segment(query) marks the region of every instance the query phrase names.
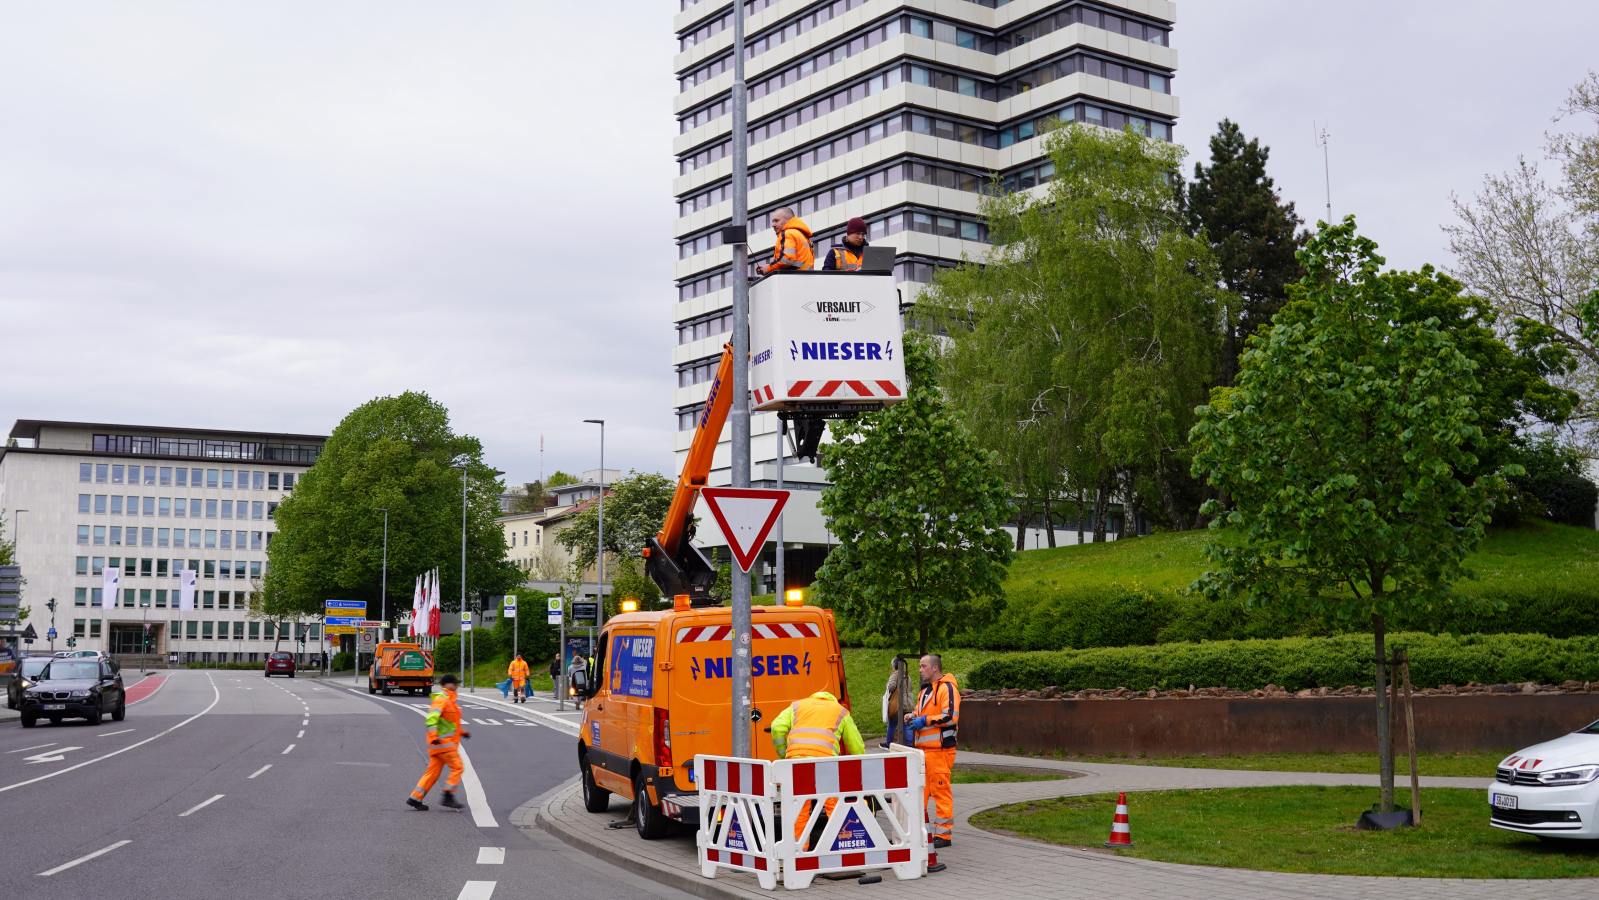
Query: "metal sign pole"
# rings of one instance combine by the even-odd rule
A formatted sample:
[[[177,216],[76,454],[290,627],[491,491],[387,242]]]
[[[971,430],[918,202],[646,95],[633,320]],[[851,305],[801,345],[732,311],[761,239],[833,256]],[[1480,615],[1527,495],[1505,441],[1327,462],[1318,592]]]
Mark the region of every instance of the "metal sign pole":
[[[785,601],[785,560],[782,517],[779,517],[775,525],[775,563],[774,604],[782,605]],[[778,490],[784,490],[784,468],[786,453],[786,435],[787,421],[779,413],[776,431],[777,437],[776,486]]]
[[[563,609],[560,619],[558,645],[556,656],[556,672],[555,685],[558,697],[558,711],[564,711],[567,692],[566,666],[565,655],[566,617],[563,599]]]
[[[731,279],[733,284],[732,339],[733,350],[732,479],[734,487],[749,487],[750,472],[749,295],[746,242],[736,242],[732,249]],[[732,756],[746,758],[752,755],[750,711],[752,706],[751,604],[749,578],[735,566],[732,581]],[[733,36],[733,80],[731,90],[732,207],[730,225],[740,229],[748,227],[748,145],[745,70],[745,3],[737,0],[732,4]]]

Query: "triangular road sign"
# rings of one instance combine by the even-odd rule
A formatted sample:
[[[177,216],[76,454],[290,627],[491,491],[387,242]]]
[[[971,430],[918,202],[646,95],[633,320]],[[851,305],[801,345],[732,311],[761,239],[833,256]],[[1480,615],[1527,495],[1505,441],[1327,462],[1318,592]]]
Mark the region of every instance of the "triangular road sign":
[[[701,493],[728,543],[739,568],[745,573],[749,572],[762,549],[789,496],[789,492],[782,490],[717,487],[706,487]]]

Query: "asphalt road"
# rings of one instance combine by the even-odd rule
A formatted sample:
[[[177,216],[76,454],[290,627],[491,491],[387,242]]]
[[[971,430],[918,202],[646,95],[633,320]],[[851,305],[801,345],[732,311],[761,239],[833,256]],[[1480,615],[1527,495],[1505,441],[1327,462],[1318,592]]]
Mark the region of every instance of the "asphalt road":
[[[91,727],[77,720],[25,729],[14,719],[0,724],[0,809],[5,812],[0,841],[0,896],[24,898],[215,898],[234,891],[275,898],[598,898],[683,896],[511,824],[513,810],[574,776],[572,732],[540,716],[541,704],[508,708],[461,697],[472,738],[463,744],[469,763],[461,813],[442,809],[435,787],[427,813],[403,805],[425,763],[424,697],[370,697],[346,680],[263,678],[259,673],[179,671],[130,686],[127,719]]]

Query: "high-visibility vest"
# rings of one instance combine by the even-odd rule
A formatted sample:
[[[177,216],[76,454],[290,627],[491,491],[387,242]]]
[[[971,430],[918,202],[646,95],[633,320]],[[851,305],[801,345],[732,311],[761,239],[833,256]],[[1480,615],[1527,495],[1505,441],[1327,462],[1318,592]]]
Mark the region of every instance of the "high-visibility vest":
[[[832,249],[834,268],[840,271],[860,271],[863,261],[863,253],[856,253],[846,246],[839,246]]]
[[[431,706],[426,718],[428,730],[443,743],[458,743],[459,737],[460,709],[454,697],[445,688],[433,691]]]
[[[809,228],[798,216],[789,219],[778,232],[774,247],[770,268],[775,269],[809,270],[813,269],[815,260],[810,240],[811,232]]]
[[[954,677],[949,674],[944,674],[932,684],[923,688],[919,696],[917,716],[925,718],[925,725],[915,732],[915,747],[922,749],[948,749],[956,746],[960,705],[960,696]]]
[[[839,755],[841,743],[838,732],[849,712],[836,700],[813,697],[793,702],[793,724],[787,735],[785,758],[829,757]]]
[[[529,673],[529,668],[527,664],[524,660],[517,659],[512,661],[508,669],[508,676],[515,680],[526,680]]]

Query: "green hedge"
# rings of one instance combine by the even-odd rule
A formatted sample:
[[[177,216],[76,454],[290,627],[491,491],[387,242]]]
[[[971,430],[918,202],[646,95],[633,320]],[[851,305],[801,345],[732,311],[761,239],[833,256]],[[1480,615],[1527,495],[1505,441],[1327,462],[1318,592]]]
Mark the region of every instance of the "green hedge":
[[[1064,690],[1131,688],[1136,690],[1211,687],[1251,690],[1271,684],[1288,690],[1370,684],[1373,680],[1373,641],[1370,635],[1349,634],[1331,637],[1264,640],[1220,641],[1010,654],[983,662],[970,673],[969,685],[978,689],[1040,689],[1052,686]],[[1432,635],[1421,633],[1396,633],[1389,636],[1389,645],[1409,650],[1413,683],[1418,687],[1436,687],[1444,684],[1599,681],[1599,637],[1554,638],[1527,634]]]

